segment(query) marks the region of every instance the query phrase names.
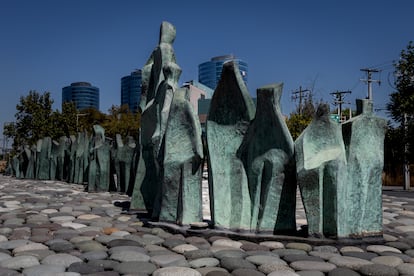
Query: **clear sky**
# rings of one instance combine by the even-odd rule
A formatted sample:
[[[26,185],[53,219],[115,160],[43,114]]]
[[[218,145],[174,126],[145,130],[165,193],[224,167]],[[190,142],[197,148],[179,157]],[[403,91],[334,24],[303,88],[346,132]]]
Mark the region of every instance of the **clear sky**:
[[[384,108],[389,94],[394,89],[388,84],[393,82],[393,60],[398,60],[400,53],[414,37],[414,25],[413,21],[414,1],[408,0],[293,0],[289,1],[259,0],[255,1],[245,0],[172,1],[92,0],[0,0],[0,124],[14,120],[15,108],[21,96],[27,95],[30,90],[51,92],[55,109],[61,109],[61,89],[73,82],[86,81],[100,88],[100,110],[105,113],[113,105],[120,105],[120,78],[143,66],[151,52],[158,43],[159,27],[162,21],[168,21],[177,27],[177,37],[174,44],[178,64],[183,70],[179,83],[198,78],[198,64],[218,55],[233,54],[249,63],[248,87],[251,95],[255,96],[257,87],[276,82],[284,82],[284,93],[282,97],[282,109],[285,114],[289,114],[297,103],[291,101],[291,92],[301,87],[312,89],[316,99],[332,102],[331,92],[352,90],[352,94],[346,98],[354,108],[356,98],[367,97],[367,85],[359,80],[366,77],[360,68],[373,67],[384,70],[379,74],[374,74],[374,78],[382,80],[381,85],[373,84],[374,107]]]

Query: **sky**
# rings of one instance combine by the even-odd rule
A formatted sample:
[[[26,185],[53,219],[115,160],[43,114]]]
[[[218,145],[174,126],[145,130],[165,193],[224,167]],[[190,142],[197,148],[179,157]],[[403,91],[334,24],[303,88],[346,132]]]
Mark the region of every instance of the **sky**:
[[[120,105],[120,79],[143,66],[158,43],[160,23],[167,20],[177,28],[177,36],[173,45],[178,63],[183,70],[179,83],[198,79],[198,65],[216,56],[231,54],[247,62],[249,67],[248,88],[251,95],[255,97],[257,88],[271,83],[284,82],[281,104],[283,113],[289,115],[298,103],[291,100],[292,92],[300,88],[312,90],[315,100],[333,103],[331,92],[352,90],[345,100],[351,104],[343,107],[355,109],[355,99],[367,97],[367,85],[362,80],[367,76],[359,69],[366,68],[381,69],[380,73],[373,74],[373,78],[380,80],[381,84],[373,83],[374,108],[383,109],[393,91],[394,71],[393,62],[398,61],[400,53],[414,37],[413,17],[414,1],[406,0],[296,0],[286,1],[264,0],[215,0],[203,1],[177,0],[173,1],[91,0],[0,0],[0,126],[13,121],[19,99],[33,89],[40,93],[48,91],[54,100],[54,109],[61,109],[62,88],[74,82],[86,81],[100,88],[100,110],[106,113],[112,105]],[[387,112],[379,110],[378,115],[387,118]]]

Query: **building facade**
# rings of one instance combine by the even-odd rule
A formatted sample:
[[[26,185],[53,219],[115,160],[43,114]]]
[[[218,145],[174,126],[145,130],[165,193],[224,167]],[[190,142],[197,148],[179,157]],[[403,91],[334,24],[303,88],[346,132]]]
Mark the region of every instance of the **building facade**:
[[[128,105],[129,110],[135,113],[138,112],[138,109],[141,97],[141,89],[142,75],[141,70],[136,70],[129,75],[121,78],[121,105]]]
[[[223,65],[226,62],[231,61],[235,61],[237,64],[244,81],[247,85],[248,68],[248,64],[244,61],[235,57],[234,55],[226,55],[214,57],[209,61],[199,64],[199,68],[198,76],[199,82],[209,87],[214,90],[216,87],[220,79]]]
[[[89,108],[94,108],[99,111],[99,88],[94,86],[87,82],[75,82],[68,86],[62,88],[62,104],[66,102],[74,102],[77,109],[81,110]]]

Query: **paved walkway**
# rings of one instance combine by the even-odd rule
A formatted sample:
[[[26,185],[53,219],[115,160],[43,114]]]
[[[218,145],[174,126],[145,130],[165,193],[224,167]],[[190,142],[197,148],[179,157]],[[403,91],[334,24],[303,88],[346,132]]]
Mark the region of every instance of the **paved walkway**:
[[[397,191],[386,191],[383,196],[384,224],[384,243],[356,245],[320,244],[303,240],[299,242],[277,238],[259,242],[231,239],[219,236],[202,237],[170,233],[160,228],[147,228],[135,215],[129,215],[120,208],[113,204],[118,201],[127,201],[128,197],[114,193],[85,193],[80,185],[51,181],[20,180],[0,175],[0,275],[101,275],[105,276],[128,275],[206,275],[212,276],[227,275],[271,275],[300,275],[304,276],[327,275],[414,275],[414,199],[412,192]],[[303,209],[299,209],[297,216],[298,224],[306,223]]]

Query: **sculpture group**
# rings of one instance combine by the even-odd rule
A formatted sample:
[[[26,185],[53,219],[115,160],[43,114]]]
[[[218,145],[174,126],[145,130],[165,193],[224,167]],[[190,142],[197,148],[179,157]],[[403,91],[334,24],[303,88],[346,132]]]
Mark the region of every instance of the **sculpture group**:
[[[272,84],[257,89],[257,108],[254,104],[236,64],[232,62],[224,63],[221,78],[212,98],[204,135],[198,118],[189,101],[189,89],[177,87],[181,69],[177,63],[172,45],[176,34],[175,27],[166,21],[161,24],[159,44],[154,50],[142,71],[141,127],[138,145],[131,136],[124,139],[118,135],[114,141],[108,142],[103,128],[95,125],[92,137],[85,133],[78,133],[77,137],[63,137],[57,142],[45,137],[34,147],[25,146],[20,155],[14,157],[12,166],[17,177],[64,180],[75,183],[87,183],[88,191],[106,191],[113,189],[131,195],[131,209],[146,210],[154,220],[186,225],[203,220],[202,213],[201,183],[204,160],[207,160],[210,206],[213,226],[220,229],[242,230],[258,233],[296,233],[295,213],[297,185],[301,194],[308,222],[308,234],[315,237],[335,237],[339,238],[374,236],[382,234],[381,177],[383,162],[383,143],[385,132],[385,120],[376,117],[372,111],[372,102],[366,99],[357,101],[357,116],[341,125],[330,119],[328,105],[320,105],[312,122],[294,142],[291,136],[279,107],[283,84]]]

